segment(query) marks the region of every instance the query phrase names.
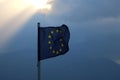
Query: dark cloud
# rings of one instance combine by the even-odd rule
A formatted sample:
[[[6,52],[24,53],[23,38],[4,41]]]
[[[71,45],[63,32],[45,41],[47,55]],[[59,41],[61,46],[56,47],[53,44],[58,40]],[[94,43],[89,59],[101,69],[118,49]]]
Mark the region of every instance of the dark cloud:
[[[119,10],[120,4],[119,6],[120,2],[120,1],[116,0],[102,0],[98,1],[94,0],[65,0],[67,1],[63,0],[55,0],[54,3],[53,7],[53,11],[49,16],[56,19],[59,18],[60,20],[64,20],[65,19],[67,21],[77,22],[81,22],[94,19],[104,17],[115,17],[120,16],[119,13],[120,15],[120,8]]]

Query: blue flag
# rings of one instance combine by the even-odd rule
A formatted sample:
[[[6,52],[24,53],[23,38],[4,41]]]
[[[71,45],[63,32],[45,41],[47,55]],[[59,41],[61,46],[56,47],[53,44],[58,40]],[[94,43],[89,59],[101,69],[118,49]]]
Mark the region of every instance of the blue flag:
[[[39,45],[41,46],[37,49],[40,49],[38,53],[39,57],[38,55],[38,61],[49,58],[54,57],[56,56],[66,54],[64,53],[68,52],[69,48],[68,44],[70,37],[70,33],[68,27],[65,25],[61,25],[63,26],[55,27],[39,27],[38,29],[38,33],[40,37],[37,37],[41,39],[37,39],[40,41],[38,41],[38,45]]]

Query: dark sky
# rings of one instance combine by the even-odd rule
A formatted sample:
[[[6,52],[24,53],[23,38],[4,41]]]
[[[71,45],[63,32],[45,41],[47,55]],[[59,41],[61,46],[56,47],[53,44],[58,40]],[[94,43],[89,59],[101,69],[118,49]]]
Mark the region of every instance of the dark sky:
[[[37,59],[36,61],[37,55],[37,22],[39,21],[43,27],[48,26],[59,26],[63,24],[67,24],[69,28],[71,33],[71,36],[69,44],[70,48],[69,52],[62,56],[57,57],[41,61],[41,80],[81,80],[120,80],[119,73],[120,75],[120,66],[116,63],[120,63],[120,27],[120,1],[118,0],[98,0],[100,1],[92,0],[54,0],[52,3],[52,8],[51,12],[47,13],[40,13],[39,11],[34,13],[35,14],[30,13],[34,9],[28,8],[24,8],[26,9],[22,10],[24,7],[17,9],[13,6],[11,6],[12,2],[6,8],[5,1],[4,4],[0,3],[2,8],[0,8],[1,11],[0,16],[1,17],[0,22],[0,58],[0,80],[36,80],[37,76]],[[24,18],[27,18],[25,22]],[[19,15],[15,14],[19,13]],[[19,12],[22,11],[24,12]],[[30,14],[32,15],[27,15]],[[6,19],[8,18],[9,20]]]

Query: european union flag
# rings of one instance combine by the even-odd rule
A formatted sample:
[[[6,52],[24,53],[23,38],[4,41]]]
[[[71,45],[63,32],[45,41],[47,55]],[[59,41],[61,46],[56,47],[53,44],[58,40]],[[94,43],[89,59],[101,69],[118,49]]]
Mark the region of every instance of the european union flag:
[[[68,52],[69,48],[68,44],[70,37],[70,33],[68,27],[65,25],[61,25],[63,26],[55,27],[39,27],[38,29],[38,33],[40,37],[39,38],[41,39],[37,39],[40,41],[38,41],[38,45],[40,45],[39,49],[38,47],[39,51],[38,49],[39,53],[38,51],[39,56],[38,57],[38,61],[49,58],[54,57],[56,56],[66,54],[64,53]]]

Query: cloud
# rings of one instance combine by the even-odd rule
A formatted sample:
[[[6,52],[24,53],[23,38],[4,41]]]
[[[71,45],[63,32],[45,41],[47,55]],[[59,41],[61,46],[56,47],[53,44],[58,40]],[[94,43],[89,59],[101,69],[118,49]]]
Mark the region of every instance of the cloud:
[[[65,0],[67,1],[61,0],[55,0],[53,6],[53,12],[48,16],[52,16],[51,17],[56,19],[59,18],[61,20],[65,19],[66,21],[73,22],[81,22],[85,21],[92,20],[103,17],[103,18],[106,17],[115,17],[120,16],[119,13],[120,15],[120,8],[119,10],[120,4],[119,6],[120,1],[116,0],[99,0],[101,1],[92,0],[88,1],[90,0]]]

